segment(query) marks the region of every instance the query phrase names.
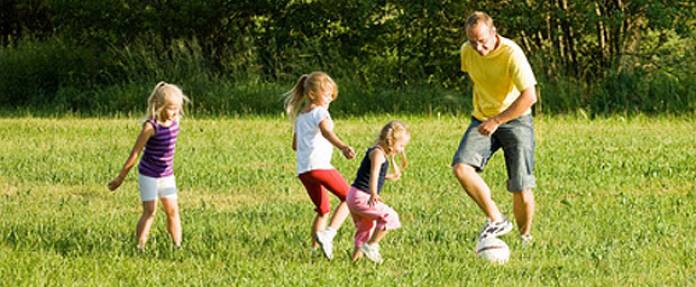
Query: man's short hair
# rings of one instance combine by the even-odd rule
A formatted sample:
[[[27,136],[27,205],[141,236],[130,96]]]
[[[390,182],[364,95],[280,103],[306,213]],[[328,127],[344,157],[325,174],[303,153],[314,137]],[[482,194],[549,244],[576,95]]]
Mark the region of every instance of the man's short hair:
[[[480,11],[475,11],[467,18],[466,22],[465,27],[467,30],[476,26],[481,23],[485,24],[490,28],[494,28],[493,21],[493,20],[487,13]]]

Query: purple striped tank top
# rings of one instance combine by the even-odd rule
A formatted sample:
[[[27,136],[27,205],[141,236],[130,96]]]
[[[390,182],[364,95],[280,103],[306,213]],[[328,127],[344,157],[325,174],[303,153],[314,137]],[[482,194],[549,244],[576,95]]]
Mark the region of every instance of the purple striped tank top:
[[[146,176],[159,178],[173,175],[173,161],[177,136],[179,132],[178,122],[174,121],[169,127],[162,126],[153,119],[146,121],[155,127],[155,133],[151,136],[147,142],[139,164],[139,173]]]

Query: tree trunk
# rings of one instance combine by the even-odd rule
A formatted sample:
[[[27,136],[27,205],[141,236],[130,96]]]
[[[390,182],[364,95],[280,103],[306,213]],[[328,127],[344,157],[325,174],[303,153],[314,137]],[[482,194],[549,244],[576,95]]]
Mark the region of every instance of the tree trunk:
[[[561,19],[557,17],[554,17],[553,20],[552,32],[554,44],[556,51],[561,62],[561,68],[565,68],[568,64],[565,45],[565,41],[563,36],[561,23]]]
[[[566,71],[568,71],[574,76],[578,76],[578,66],[574,35],[572,27],[568,17],[570,13],[567,0],[556,0],[559,7],[563,12],[563,16],[560,20],[561,27],[565,42],[565,51],[566,58],[565,63],[566,67]]]
[[[604,14],[600,8],[600,5],[598,1],[595,1],[594,5],[595,7],[595,13],[598,19],[596,23],[597,34],[596,32],[598,46],[599,58],[599,67],[606,67],[607,57],[606,32],[606,25],[603,19],[602,19]]]
[[[619,16],[622,21],[616,21],[617,19],[612,20],[611,39],[611,50],[612,54],[611,57],[612,67],[618,67],[621,61],[622,52],[621,45],[624,34],[623,20],[626,16],[624,14],[624,6],[622,0],[614,0],[615,11]]]

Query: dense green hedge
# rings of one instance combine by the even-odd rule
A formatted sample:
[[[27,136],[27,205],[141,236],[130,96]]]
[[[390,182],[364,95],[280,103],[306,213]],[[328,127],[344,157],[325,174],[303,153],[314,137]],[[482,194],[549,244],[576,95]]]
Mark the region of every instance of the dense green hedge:
[[[563,1],[515,1],[501,4],[496,1],[395,1],[361,0],[321,1],[192,1],[188,0],[152,1],[87,1],[65,0],[16,1],[8,0],[0,4],[0,103],[2,110],[30,109],[60,112],[105,113],[140,111],[151,86],[160,79],[179,84],[194,99],[193,110],[202,113],[277,113],[282,105],[279,95],[290,87],[300,74],[322,69],[333,76],[341,86],[341,98],[333,109],[339,113],[400,112],[467,112],[470,107],[470,84],[458,70],[458,49],[465,39],[462,28],[466,16],[475,9],[486,10],[493,16],[502,35],[512,38],[525,49],[539,81],[543,110],[551,113],[570,112],[580,109],[596,114],[617,112],[676,113],[696,110],[696,94],[689,86],[696,81],[695,24],[695,5],[689,1],[640,1],[624,4],[620,1],[579,2]]]

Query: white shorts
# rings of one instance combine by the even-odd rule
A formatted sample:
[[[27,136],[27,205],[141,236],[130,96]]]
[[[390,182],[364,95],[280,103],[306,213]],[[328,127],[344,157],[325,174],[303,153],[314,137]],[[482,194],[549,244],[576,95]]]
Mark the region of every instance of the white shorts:
[[[138,185],[141,201],[143,202],[156,200],[158,197],[162,198],[177,199],[177,191],[175,179],[174,175],[169,176],[165,177],[156,178],[143,175],[138,175]]]

